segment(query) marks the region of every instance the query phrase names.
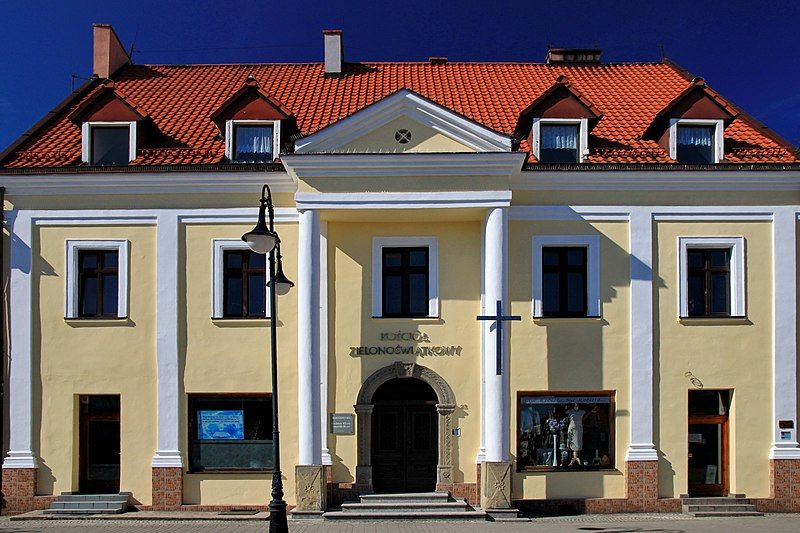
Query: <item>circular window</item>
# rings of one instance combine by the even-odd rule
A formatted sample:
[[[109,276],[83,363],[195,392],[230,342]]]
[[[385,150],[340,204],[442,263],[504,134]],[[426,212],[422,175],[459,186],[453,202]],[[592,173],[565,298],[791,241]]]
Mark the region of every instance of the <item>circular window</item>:
[[[396,131],[395,136],[396,141],[401,144],[406,144],[411,141],[412,136],[411,132],[406,129],[400,129]]]

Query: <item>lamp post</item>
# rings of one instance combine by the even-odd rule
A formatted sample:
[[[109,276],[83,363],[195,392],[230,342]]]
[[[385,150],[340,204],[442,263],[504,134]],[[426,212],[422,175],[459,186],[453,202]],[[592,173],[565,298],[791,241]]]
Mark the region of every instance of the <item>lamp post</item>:
[[[269,254],[269,288],[271,316],[270,321],[272,398],[273,445],[273,474],[271,494],[272,498],[269,504],[269,533],[288,533],[286,503],[283,499],[283,490],[280,456],[278,400],[277,331],[277,294],[286,294],[294,285],[283,273],[280,249],[280,239],[274,228],[274,209],[269,187],[265,184],[262,189],[258,220],[254,229],[243,235],[242,239],[254,253]],[[266,216],[268,213],[268,226]]]

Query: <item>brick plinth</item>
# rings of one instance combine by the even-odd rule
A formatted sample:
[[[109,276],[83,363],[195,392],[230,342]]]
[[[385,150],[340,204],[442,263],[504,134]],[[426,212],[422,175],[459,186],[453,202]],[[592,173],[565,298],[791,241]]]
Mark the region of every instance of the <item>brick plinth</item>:
[[[180,510],[182,503],[183,473],[183,469],[178,467],[153,467],[152,472],[152,510]]]
[[[754,502],[758,510],[765,512],[800,512],[800,460],[794,459],[771,459],[770,464],[770,499],[761,499]]]
[[[2,473],[3,513],[8,515],[28,512],[37,508],[35,500],[37,472],[36,468],[3,468]]]
[[[626,461],[626,467],[625,480],[627,507],[627,512],[659,512],[658,489],[658,461]]]
[[[473,506],[478,506],[480,502],[478,494],[478,488],[477,483],[438,483],[436,486],[436,492],[448,492],[456,499],[463,499]]]

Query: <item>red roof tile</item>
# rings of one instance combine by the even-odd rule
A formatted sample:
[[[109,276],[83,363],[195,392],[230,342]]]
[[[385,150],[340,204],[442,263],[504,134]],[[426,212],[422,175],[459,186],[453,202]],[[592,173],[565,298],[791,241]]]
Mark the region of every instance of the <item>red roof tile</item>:
[[[435,64],[427,63],[370,63],[346,64],[342,77],[325,77],[322,64],[182,65],[136,65],[125,67],[114,76],[114,88],[135,103],[139,111],[151,119],[162,135],[157,146],[140,146],[134,165],[191,164],[216,164],[224,158],[224,143],[210,115],[241,88],[249,76],[253,76],[261,89],[293,113],[302,136],[315,132],[405,87],[496,131],[512,135],[521,112],[553,85],[560,76],[567,76],[572,87],[604,113],[602,118],[591,133],[589,163],[649,163],[672,162],[662,146],[641,138],[659,112],[689,87],[686,74],[669,63],[574,65],[507,63],[457,63]],[[66,116],[103,87],[98,85],[72,103],[6,158],[5,167],[41,167],[79,164],[81,152],[80,127],[68,121]],[[798,162],[794,148],[743,113],[725,129],[726,162]],[[530,149],[524,141],[519,149]]]

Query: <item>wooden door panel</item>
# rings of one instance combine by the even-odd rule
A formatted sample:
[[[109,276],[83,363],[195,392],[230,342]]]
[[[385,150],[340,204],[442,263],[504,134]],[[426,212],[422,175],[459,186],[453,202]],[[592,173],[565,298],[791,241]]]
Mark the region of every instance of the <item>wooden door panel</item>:
[[[438,434],[435,405],[404,405],[376,405],[373,411],[372,430],[372,458],[373,484],[375,492],[426,492],[434,490],[436,481],[437,449]]]

